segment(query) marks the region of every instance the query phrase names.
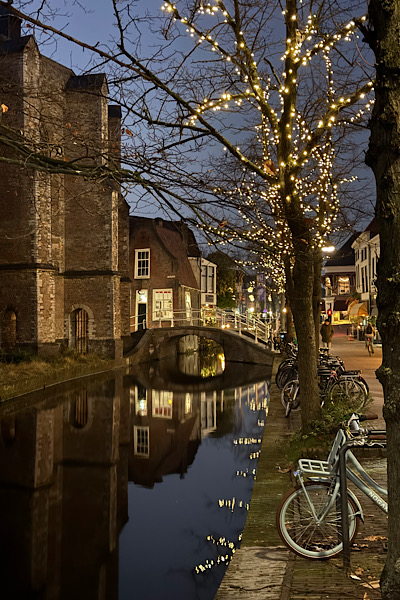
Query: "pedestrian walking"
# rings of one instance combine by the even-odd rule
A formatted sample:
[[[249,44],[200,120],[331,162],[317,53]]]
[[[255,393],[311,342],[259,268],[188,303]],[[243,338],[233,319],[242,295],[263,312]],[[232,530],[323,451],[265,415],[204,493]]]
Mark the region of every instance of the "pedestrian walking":
[[[374,351],[374,343],[373,345],[375,334],[375,329],[370,321],[368,323],[365,329],[365,341],[366,347],[367,347],[370,354],[375,352]]]
[[[332,339],[334,333],[334,329],[333,326],[329,320],[330,319],[325,319],[324,323],[322,325],[320,330],[323,346],[324,347],[328,349],[328,352],[330,352]]]

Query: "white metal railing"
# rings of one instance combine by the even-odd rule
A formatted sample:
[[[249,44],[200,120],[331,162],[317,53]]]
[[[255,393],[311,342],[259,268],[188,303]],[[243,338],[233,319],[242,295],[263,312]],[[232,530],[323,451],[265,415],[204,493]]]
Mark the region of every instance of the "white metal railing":
[[[248,313],[242,314],[234,310],[224,310],[219,308],[211,309],[192,309],[176,311],[156,311],[152,314],[151,323],[144,317],[131,316],[131,330],[134,331],[141,329],[163,327],[202,326],[215,327],[225,329],[229,329],[236,332],[240,335],[249,335],[254,338],[254,342],[267,342],[272,340],[272,329],[271,325],[263,320]]]

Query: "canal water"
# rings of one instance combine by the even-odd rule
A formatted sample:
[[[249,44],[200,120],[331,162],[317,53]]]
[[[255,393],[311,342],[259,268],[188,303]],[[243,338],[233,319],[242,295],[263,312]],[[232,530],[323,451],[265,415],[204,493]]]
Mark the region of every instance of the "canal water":
[[[247,366],[235,364],[231,376],[218,362],[211,379],[209,363],[206,375],[195,365],[180,364],[178,368],[152,365],[134,370],[121,370],[73,381],[0,406],[0,594],[1,599],[131,600],[213,600],[233,553],[239,546],[250,501],[268,408],[269,384]],[[241,383],[230,387],[228,379]]]

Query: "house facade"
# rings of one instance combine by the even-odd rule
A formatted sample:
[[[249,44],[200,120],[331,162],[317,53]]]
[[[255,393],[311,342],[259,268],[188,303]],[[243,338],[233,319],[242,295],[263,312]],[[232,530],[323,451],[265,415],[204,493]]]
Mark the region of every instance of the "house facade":
[[[174,322],[190,325],[197,324],[200,317],[201,305],[200,268],[200,252],[192,234],[184,223],[164,220],[160,218],[154,219],[130,216],[130,273],[132,281],[131,300],[131,332],[152,327],[169,327]],[[197,264],[199,272],[197,279],[192,268],[193,263]]]
[[[348,308],[349,302],[353,296],[356,289],[356,277],[355,258],[352,245],[357,236],[353,235],[337,250],[326,260],[323,268],[322,283],[323,294],[322,295],[322,312],[331,317],[332,322],[346,321],[348,318]]]
[[[376,219],[373,219],[366,229],[356,239],[352,245],[355,255],[356,279],[356,291],[358,292],[360,300],[359,305],[363,307],[364,313],[370,316],[377,316],[378,312],[376,302],[377,291],[376,286],[377,268],[377,264],[380,254],[380,245],[378,228]],[[355,311],[355,306],[351,308]]]
[[[1,154],[11,162],[0,162],[0,176],[2,183],[0,195],[0,345],[4,350],[22,349],[43,354],[53,354],[68,346],[81,352],[92,351],[115,357],[122,356],[122,336],[129,335],[129,218],[128,207],[116,182],[91,180],[67,174],[51,174],[47,171],[11,164],[15,156],[11,147],[2,144]],[[76,76],[73,71],[40,54],[34,36],[20,36],[20,19],[9,14],[7,8],[0,6],[0,91],[3,108],[2,123],[15,132],[16,139],[41,150],[46,156],[60,158],[66,162],[85,156],[84,165],[94,167],[106,164],[118,164],[120,140],[120,109],[107,103],[107,81],[103,74]]]

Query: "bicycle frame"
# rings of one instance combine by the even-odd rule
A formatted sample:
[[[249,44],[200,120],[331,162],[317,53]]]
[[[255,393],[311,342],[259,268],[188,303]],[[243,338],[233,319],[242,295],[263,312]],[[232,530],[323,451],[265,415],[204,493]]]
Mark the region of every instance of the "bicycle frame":
[[[339,448],[343,446],[347,441],[343,432],[338,433],[327,461],[300,460],[299,465],[300,469],[294,473],[300,483],[316,523],[322,523],[338,499],[340,487],[339,461],[333,462],[337,456]],[[387,496],[387,489],[379,485],[376,481],[372,479],[359,462],[352,452],[348,450],[346,455],[346,476],[356,487],[376,504],[384,513],[388,514],[388,504],[381,496]],[[308,480],[315,482],[329,483],[331,487],[329,494],[329,498],[325,506],[318,516],[316,512],[309,495],[302,474],[308,473],[318,475],[322,475],[322,477],[309,476]],[[359,516],[364,522],[363,511],[361,505],[357,497],[351,490],[347,489],[347,493],[351,496],[357,507],[357,513],[353,516]],[[364,441],[351,439],[348,443],[354,443],[357,445],[364,445]],[[302,465],[309,465],[309,468],[302,468]],[[351,466],[347,466],[350,462]]]

